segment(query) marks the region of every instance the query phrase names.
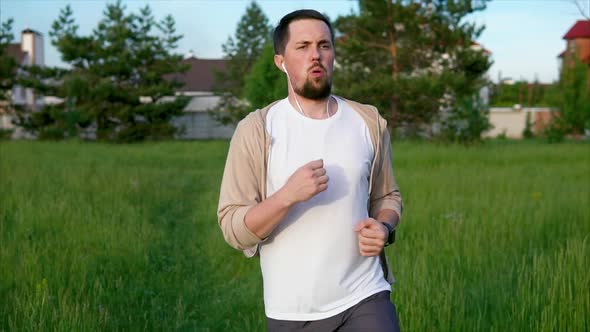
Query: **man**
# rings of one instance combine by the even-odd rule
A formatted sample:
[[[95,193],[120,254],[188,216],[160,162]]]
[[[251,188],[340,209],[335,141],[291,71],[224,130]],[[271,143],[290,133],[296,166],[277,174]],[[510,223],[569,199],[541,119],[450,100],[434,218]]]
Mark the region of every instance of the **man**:
[[[335,56],[333,30],[326,17],[314,10],[298,10],[283,17],[274,32],[275,63],[278,69],[285,72],[289,87],[288,97],[250,114],[238,124],[230,145],[221,188],[218,212],[219,223],[227,242],[250,257],[259,254],[263,280],[265,309],[268,331],[399,331],[395,308],[389,298],[392,280],[382,249],[391,242],[402,211],[401,196],[393,178],[390,141],[386,123],[375,108],[331,95],[332,76]]]

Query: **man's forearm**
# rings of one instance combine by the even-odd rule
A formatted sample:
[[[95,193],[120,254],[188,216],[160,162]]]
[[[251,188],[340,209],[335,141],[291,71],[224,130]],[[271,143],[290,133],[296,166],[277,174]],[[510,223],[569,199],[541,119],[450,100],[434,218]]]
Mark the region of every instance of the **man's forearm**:
[[[275,193],[253,207],[246,213],[244,220],[246,227],[257,236],[262,239],[266,238],[277,226],[281,222],[288,212],[290,208],[294,203],[286,198],[281,189]]]
[[[391,209],[384,209],[379,211],[377,215],[376,220],[380,222],[384,222],[388,223],[394,227],[394,228],[398,225],[400,221],[400,217],[396,211]]]

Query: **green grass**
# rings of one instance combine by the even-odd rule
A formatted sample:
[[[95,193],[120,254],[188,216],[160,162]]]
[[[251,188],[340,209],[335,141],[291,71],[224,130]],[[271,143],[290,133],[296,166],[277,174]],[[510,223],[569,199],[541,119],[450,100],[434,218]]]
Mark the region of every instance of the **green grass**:
[[[212,141],[129,145],[84,144],[80,143],[0,142],[0,331],[261,331],[265,329],[260,272],[257,259],[247,259],[224,243],[215,214],[227,142]],[[406,204],[396,244],[387,250],[397,281],[392,295],[404,331],[589,331],[590,327],[590,145],[571,143],[548,145],[538,142],[491,141],[477,147],[404,142],[394,144],[395,172]]]

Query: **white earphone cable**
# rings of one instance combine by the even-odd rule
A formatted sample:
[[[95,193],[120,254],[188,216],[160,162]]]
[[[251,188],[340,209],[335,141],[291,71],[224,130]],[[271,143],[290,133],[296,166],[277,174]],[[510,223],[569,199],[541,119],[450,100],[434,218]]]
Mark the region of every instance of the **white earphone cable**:
[[[293,93],[294,98],[297,105],[299,109],[300,113],[306,117],[310,117],[304,112],[297,98],[287,70],[284,63],[283,62],[282,66],[287,76],[288,81],[288,85]],[[326,105],[326,118],[330,118],[329,105],[331,96],[328,96],[328,99]]]

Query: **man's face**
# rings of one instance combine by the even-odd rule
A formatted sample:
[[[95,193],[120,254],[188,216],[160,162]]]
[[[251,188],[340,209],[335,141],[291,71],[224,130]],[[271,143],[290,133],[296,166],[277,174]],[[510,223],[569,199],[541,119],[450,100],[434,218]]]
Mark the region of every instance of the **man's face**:
[[[296,93],[306,98],[315,100],[319,99],[323,99],[329,96],[331,91],[333,67],[335,54],[331,39],[330,31],[328,27],[323,21],[314,19],[303,19],[289,23],[289,38],[285,48],[284,61],[290,76],[291,82]]]

